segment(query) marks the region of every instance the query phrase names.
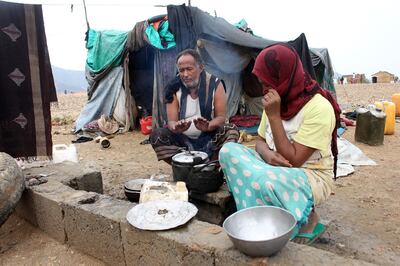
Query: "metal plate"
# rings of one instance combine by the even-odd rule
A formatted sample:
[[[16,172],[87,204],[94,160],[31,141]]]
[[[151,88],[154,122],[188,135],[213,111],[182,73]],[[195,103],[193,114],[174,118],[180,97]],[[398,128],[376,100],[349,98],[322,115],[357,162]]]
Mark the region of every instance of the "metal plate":
[[[139,204],[134,207],[128,212],[126,217],[129,223],[135,227],[140,229],[147,230],[165,230],[177,227],[186,223],[193,217],[195,216],[198,210],[194,205],[188,202],[175,200],[157,200],[155,201],[151,201]]]

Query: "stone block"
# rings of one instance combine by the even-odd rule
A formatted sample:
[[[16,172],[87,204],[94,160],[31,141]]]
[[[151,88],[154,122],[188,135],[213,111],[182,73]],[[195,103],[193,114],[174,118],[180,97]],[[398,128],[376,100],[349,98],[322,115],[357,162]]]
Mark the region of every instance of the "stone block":
[[[16,206],[22,195],[25,188],[25,181],[23,173],[21,169],[12,157],[6,153],[0,152],[0,226],[7,220],[10,214],[14,211]]]
[[[33,199],[32,190],[26,188],[21,197],[21,198],[16,207],[15,212],[17,215],[30,223],[35,226],[38,226],[36,218],[36,216]]]
[[[25,176],[36,176],[42,174],[50,174],[47,179],[60,182],[77,190],[84,190],[90,192],[96,192],[102,194],[103,192],[103,188],[101,172],[91,165],[87,164],[80,163],[66,162],[62,162],[64,163],[50,164],[45,167],[39,168],[31,168],[24,170]]]
[[[33,186],[27,189],[27,201],[30,201],[32,211],[35,215],[36,223],[39,228],[57,240],[62,243],[66,242],[66,234],[64,228],[64,211],[61,204],[67,200],[67,199],[80,197],[87,192],[81,191],[77,191],[58,182],[52,181],[37,186]]]
[[[312,247],[306,245],[302,245],[291,242],[289,242],[281,251],[273,256],[269,257],[252,258],[247,256],[235,249],[231,249],[224,252],[217,251],[216,254],[215,265],[224,265],[228,266],[235,265],[267,265],[271,266],[286,265],[348,265],[355,266],[357,265],[362,266],[373,265],[364,261],[349,259],[351,258],[345,258],[333,253]],[[312,254],[312,256],[308,256],[304,254]]]
[[[219,225],[223,225],[222,224],[225,218],[223,214],[224,210],[220,207],[217,205],[195,199],[191,199],[190,202],[194,204],[198,209],[198,213],[196,214],[196,218],[201,221]]]
[[[180,227],[166,231],[146,231],[138,229],[132,226],[125,221],[121,222],[121,230],[124,247],[125,256],[127,265],[214,265],[214,254],[217,250],[222,251],[233,246],[221,227],[195,220],[192,220],[187,224]]]
[[[236,206],[233,198],[228,190],[226,184],[223,184],[218,191],[210,193],[202,194],[195,193],[191,192],[189,196],[191,203],[195,204],[199,211],[196,218],[202,221],[208,222],[213,224],[222,225],[223,222],[228,216],[236,211]]]
[[[226,204],[230,201],[231,195],[226,184],[223,184],[219,189],[218,191],[204,194],[194,193],[195,192],[190,192],[190,198],[191,198],[205,202],[209,203],[210,204],[220,206],[221,208],[225,208]]]
[[[65,213],[64,219],[68,240],[68,244],[111,265],[125,265],[125,260],[121,238],[120,221],[125,218],[129,209],[135,205],[125,201],[117,200],[107,196],[92,193],[85,199],[79,198],[67,200],[63,205]]]

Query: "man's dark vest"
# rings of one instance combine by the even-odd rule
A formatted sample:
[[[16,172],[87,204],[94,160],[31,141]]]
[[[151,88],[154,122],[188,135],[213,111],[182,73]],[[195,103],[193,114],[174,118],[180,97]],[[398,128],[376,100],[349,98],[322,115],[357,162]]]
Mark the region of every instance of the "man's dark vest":
[[[216,89],[221,81],[221,80],[205,71],[203,71],[200,76],[199,92],[198,93],[200,106],[201,116],[206,119],[210,121],[212,119],[213,101],[213,97]],[[185,88],[181,88],[181,93],[182,91],[180,102],[179,119],[181,120],[185,118],[186,111],[187,101],[188,90]]]

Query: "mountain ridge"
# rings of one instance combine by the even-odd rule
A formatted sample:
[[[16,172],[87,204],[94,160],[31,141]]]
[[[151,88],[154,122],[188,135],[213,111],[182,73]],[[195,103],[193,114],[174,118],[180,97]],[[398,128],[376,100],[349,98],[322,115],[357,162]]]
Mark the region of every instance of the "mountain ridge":
[[[87,88],[88,84],[85,77],[85,71],[81,70],[76,70],[66,69],[52,65],[52,71],[57,92],[76,92],[85,91]]]

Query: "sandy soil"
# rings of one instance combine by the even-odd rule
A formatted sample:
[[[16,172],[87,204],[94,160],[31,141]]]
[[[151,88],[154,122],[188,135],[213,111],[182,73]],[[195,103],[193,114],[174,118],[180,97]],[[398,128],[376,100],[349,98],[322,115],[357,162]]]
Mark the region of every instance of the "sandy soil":
[[[369,166],[357,167],[354,174],[337,180],[335,194],[328,201],[318,208],[321,218],[328,222],[329,227],[323,238],[313,246],[328,250],[346,257],[355,258],[383,265],[400,265],[400,217],[399,206],[400,182],[400,165],[398,161],[398,153],[400,149],[400,124],[396,123],[396,134],[385,136],[384,145],[375,147],[354,142],[354,127],[347,130],[344,135],[346,139],[355,144],[368,156],[377,162],[378,166]],[[77,144],[78,156],[80,161],[95,165],[102,171],[105,193],[118,198],[124,198],[122,187],[125,181],[135,178],[148,177],[154,174],[162,174],[171,175],[171,168],[163,162],[157,162],[156,157],[150,145],[140,145],[141,141],[148,138],[137,131],[119,135],[111,140],[111,149],[102,149],[98,143],[92,142]],[[336,89],[339,102],[344,108],[372,103],[380,99],[390,99],[392,94],[400,91],[400,84],[368,84],[366,85],[338,85]],[[59,105],[52,107],[52,116],[63,118],[70,124],[53,126],[53,138],[54,144],[69,144],[75,137],[71,132],[73,125],[67,121],[75,120],[87,98],[84,92],[79,94],[59,95]],[[32,234],[36,234],[34,241],[31,235],[27,234],[16,243],[4,251],[0,248],[0,262],[3,256],[24,256],[24,247],[28,247],[31,242],[35,245],[50,242],[57,245],[54,241],[36,229],[30,228]],[[64,256],[71,249],[58,243],[58,249],[50,251],[52,257]],[[0,235],[7,237],[7,233],[2,226]],[[88,257],[84,262],[91,265],[92,258]],[[7,262],[17,264],[23,260],[11,260]],[[0,247],[4,245],[4,241],[0,240]],[[19,224],[24,222],[14,218]]]

